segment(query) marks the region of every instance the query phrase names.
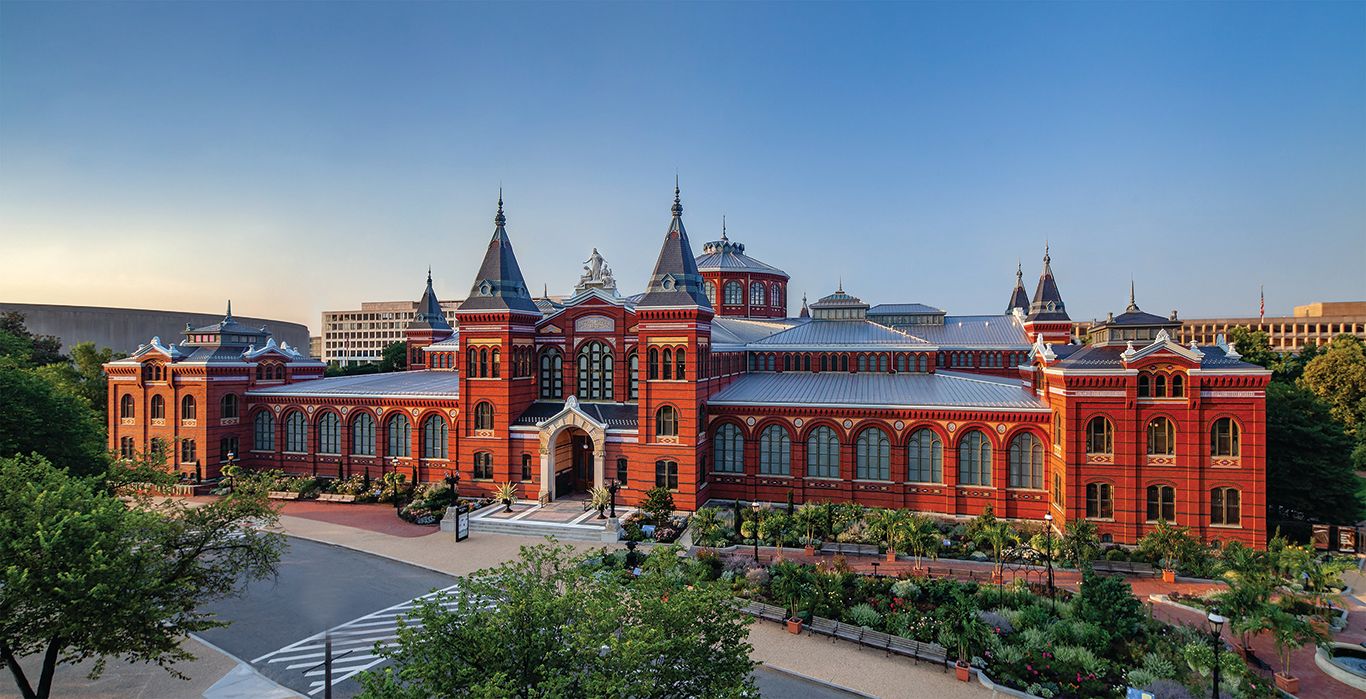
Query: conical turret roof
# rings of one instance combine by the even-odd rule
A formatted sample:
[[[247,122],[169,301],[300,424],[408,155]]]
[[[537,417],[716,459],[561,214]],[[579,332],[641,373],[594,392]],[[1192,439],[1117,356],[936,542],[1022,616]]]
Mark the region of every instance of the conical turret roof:
[[[1017,262],[1017,268],[1016,283],[1007,309],[1007,313],[1013,312],[1017,308],[1027,313],[1030,307],[1030,300],[1028,295],[1023,286],[1022,275],[1022,268]]]
[[[660,252],[655,267],[644,294],[637,303],[636,307],[711,307],[703,288],[703,282],[681,218],[682,210],[679,187],[676,183],[671,223]]]
[[[443,310],[434,292],[430,268],[429,267],[425,290],[416,310],[414,318],[407,327],[416,330],[453,330],[446,318]]]
[[[540,315],[540,310],[532,300],[517,262],[505,228],[506,218],[504,214],[502,197],[500,192],[495,220],[495,230],[468,297],[459,308],[459,312],[511,310]]]
[[[1051,269],[1051,259],[1046,245],[1043,270],[1030,305],[1027,320],[1036,321],[1070,321]]]

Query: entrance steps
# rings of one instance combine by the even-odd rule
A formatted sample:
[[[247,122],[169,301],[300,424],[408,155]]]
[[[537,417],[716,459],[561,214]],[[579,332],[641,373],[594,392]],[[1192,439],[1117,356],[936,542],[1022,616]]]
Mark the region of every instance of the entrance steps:
[[[472,532],[535,537],[551,536],[559,540],[585,541],[600,542],[605,529],[601,526],[568,525],[524,520],[505,520],[486,518],[471,518],[470,527]]]

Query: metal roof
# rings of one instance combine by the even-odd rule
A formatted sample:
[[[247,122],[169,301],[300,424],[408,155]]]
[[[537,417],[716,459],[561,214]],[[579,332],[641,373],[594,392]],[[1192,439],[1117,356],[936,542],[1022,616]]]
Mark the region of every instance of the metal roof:
[[[494,232],[468,297],[459,307],[459,311],[485,311],[508,310],[540,315],[541,311],[530,295],[519,267],[505,228],[506,221],[500,192]]]
[[[806,323],[810,319],[753,319],[717,316],[712,322],[712,342],[719,344],[745,344],[759,340],[789,329],[796,325]]]
[[[363,375],[333,377],[310,380],[285,385],[249,390],[246,395],[257,397],[325,397],[348,398],[372,397],[379,398],[407,398],[456,399],[459,394],[459,375],[452,371],[417,370]]]
[[[934,345],[947,348],[960,347],[1010,347],[1027,348],[1030,343],[1019,323],[1013,315],[967,315],[963,316],[945,316],[943,325],[917,325],[912,328],[915,335]]]
[[[638,405],[630,403],[613,403],[579,402],[577,408],[599,422],[607,425],[608,429],[638,429]],[[513,421],[513,425],[534,425],[558,414],[564,409],[564,401],[537,401]]]
[[[945,311],[928,305],[917,303],[900,303],[898,304],[879,304],[869,309],[868,315],[890,315],[894,314],[903,315],[909,314],[916,315],[943,315]]]
[[[679,191],[676,183],[671,223],[665,238],[644,295],[637,302],[637,307],[695,307],[712,308],[703,288],[703,283],[682,220],[682,208]]]
[[[780,269],[762,262],[745,254],[744,244],[730,241],[723,232],[722,240],[706,242],[703,247],[703,254],[695,259],[699,271],[749,271],[775,275],[788,278],[787,273]]]
[[[1111,344],[1105,345],[1067,346],[1053,348],[1059,359],[1055,366],[1068,369],[1110,369],[1119,370],[1124,368],[1121,355],[1128,349],[1126,345]],[[1201,369],[1265,370],[1261,366],[1227,357],[1223,348],[1216,346],[1200,346],[1196,348],[1202,355]]]
[[[795,326],[789,329],[749,343],[753,346],[762,348],[792,346],[829,346],[868,345],[882,347],[922,347],[927,344],[923,339],[869,320],[812,320]]]
[[[711,405],[740,405],[834,407],[928,408],[945,407],[1047,411],[1047,407],[1017,379],[1003,379],[941,371],[933,374],[901,374],[822,372],[818,373],[794,372],[745,374],[709,400]]]

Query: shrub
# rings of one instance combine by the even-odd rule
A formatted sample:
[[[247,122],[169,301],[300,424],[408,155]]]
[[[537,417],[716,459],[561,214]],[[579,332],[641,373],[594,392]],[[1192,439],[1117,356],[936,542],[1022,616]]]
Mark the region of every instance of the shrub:
[[[907,579],[899,580],[892,585],[891,590],[893,596],[905,599],[914,599],[918,597],[920,593],[920,588],[913,580]]]
[[[871,628],[876,627],[882,619],[882,615],[870,605],[866,603],[861,603],[849,608],[845,614],[845,622]]]
[[[1014,628],[1010,621],[1001,614],[991,611],[979,611],[979,617],[998,634],[1009,634],[1014,632]]]
[[[1021,609],[1019,614],[1017,628],[1046,630],[1054,621],[1054,617],[1047,607],[1037,604],[1032,604]]]
[[[1193,695],[1186,687],[1179,683],[1168,679],[1158,679],[1142,689],[1147,692],[1153,695],[1155,699],[1194,699]]]
[[[1126,549],[1116,547],[1109,550],[1104,554],[1105,559],[1109,561],[1128,561],[1130,557]]]
[[[1210,673],[1214,662],[1214,654],[1212,649],[1207,643],[1195,641],[1188,643],[1182,647],[1182,655],[1189,667],[1203,677]]]
[[[655,487],[647,491],[645,499],[640,505],[640,509],[645,518],[647,523],[658,525],[666,523],[675,509],[675,505],[672,494],[667,488]]]
[[[1074,603],[1073,616],[1078,619],[1103,626],[1116,636],[1130,636],[1136,632],[1145,618],[1142,603],[1133,596],[1131,586],[1118,576],[1101,576],[1089,571],[1084,572],[1079,595]]]
[[[1150,670],[1142,668],[1137,668],[1129,671],[1126,676],[1126,680],[1129,686],[1136,687],[1144,687],[1152,683],[1157,679]]]
[[[1142,669],[1150,673],[1154,679],[1170,679],[1176,677],[1176,667],[1169,659],[1157,653],[1149,652],[1143,657]],[[1150,683],[1140,683],[1130,682],[1131,686],[1142,687]]]

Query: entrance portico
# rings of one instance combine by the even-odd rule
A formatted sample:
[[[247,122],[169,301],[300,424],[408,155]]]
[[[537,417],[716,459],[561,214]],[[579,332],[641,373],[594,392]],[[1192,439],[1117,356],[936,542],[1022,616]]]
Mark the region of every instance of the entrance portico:
[[[585,413],[579,406],[577,398],[571,395],[566,400],[562,410],[544,421],[538,423],[541,466],[541,486],[538,498],[544,502],[556,499],[557,451],[557,447],[561,442],[562,433],[578,436],[586,436],[587,444],[571,437],[569,441],[570,448],[588,446],[592,455],[592,487],[602,486],[604,482],[606,432],[607,426]],[[569,458],[580,458],[571,454]]]

